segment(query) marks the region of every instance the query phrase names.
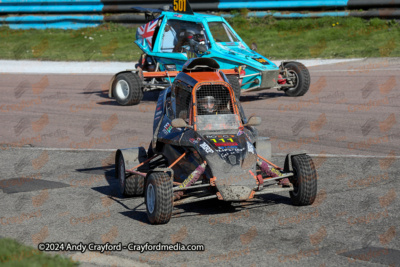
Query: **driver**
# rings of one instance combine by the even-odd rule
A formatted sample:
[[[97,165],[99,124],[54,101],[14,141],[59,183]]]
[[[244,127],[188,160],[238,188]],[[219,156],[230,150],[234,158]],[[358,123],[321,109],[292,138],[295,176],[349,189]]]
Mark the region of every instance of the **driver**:
[[[216,114],[217,112],[217,100],[212,96],[206,96],[198,100],[199,108],[199,115],[209,115]]]
[[[184,46],[189,45],[190,41],[195,33],[195,31],[191,29],[183,29],[179,35],[179,38],[173,50],[173,52],[182,52],[183,45]]]

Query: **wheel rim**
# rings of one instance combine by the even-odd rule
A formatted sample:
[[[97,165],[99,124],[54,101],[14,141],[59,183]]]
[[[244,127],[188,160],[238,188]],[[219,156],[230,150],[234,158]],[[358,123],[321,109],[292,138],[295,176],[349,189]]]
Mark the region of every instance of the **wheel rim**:
[[[146,202],[149,213],[153,213],[155,205],[155,193],[154,188],[152,184],[149,184],[146,191]]]
[[[117,96],[121,99],[126,99],[128,97],[129,91],[129,87],[128,83],[124,80],[119,80],[116,85],[116,92]]]
[[[289,74],[295,76],[292,79],[295,85],[295,86],[288,89],[289,90],[293,90],[297,88],[299,80],[298,76],[296,72],[292,70],[288,70],[288,73],[291,73]]]
[[[121,190],[122,192],[124,191],[125,179],[125,172],[124,161],[121,155],[119,158],[119,171],[118,169],[119,173],[120,183]]]

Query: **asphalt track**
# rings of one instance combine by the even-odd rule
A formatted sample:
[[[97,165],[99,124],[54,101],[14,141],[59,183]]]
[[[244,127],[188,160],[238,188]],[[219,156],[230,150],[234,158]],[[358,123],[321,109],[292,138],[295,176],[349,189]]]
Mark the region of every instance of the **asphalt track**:
[[[110,75],[50,75],[0,74],[1,99],[0,158],[0,193],[1,221],[0,236],[13,238],[35,247],[40,242],[106,243],[162,243],[205,244],[205,252],[114,252],[103,255],[77,252],[65,254],[90,266],[107,265],[132,266],[207,266],[212,264],[230,266],[274,266],[279,265],[324,266],[399,266],[400,261],[398,188],[399,184],[399,121],[400,91],[397,76],[400,69],[400,60],[391,58],[359,61],[315,67],[311,67],[312,87],[305,96],[298,98],[285,97],[283,93],[273,90],[243,95],[241,101],[247,115],[260,115],[264,121],[258,132],[272,138],[274,161],[281,165],[284,159],[282,155],[294,150],[306,150],[313,155],[318,172],[318,198],[312,207],[292,207],[287,193],[264,196],[254,201],[229,208],[223,207],[212,201],[189,204],[175,209],[171,220],[167,225],[156,226],[148,225],[142,198],[123,198],[119,195],[113,169],[113,152],[116,148],[148,145],[157,92],[147,93],[143,102],[139,106],[121,107],[105,95]]]

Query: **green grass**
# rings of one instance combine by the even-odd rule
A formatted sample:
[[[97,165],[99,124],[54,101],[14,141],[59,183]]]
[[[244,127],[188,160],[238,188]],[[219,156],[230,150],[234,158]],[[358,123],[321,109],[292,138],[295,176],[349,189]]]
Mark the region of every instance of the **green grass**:
[[[68,259],[64,258],[59,255],[51,255],[43,253],[32,247],[26,246],[19,243],[11,239],[6,238],[2,238],[0,241],[0,266],[19,267],[23,267],[27,266],[34,267],[44,266],[49,267],[61,267],[76,266],[78,264]]]
[[[247,44],[257,43],[259,53],[271,59],[305,58],[340,58],[363,57],[400,57],[400,27],[397,22],[378,19],[364,20],[360,18],[342,18],[328,17],[316,19],[299,19],[277,20],[271,17],[245,19],[246,10],[240,10],[229,22]],[[77,61],[137,61],[141,52],[137,46],[133,43],[135,39],[136,27],[126,27],[119,25],[108,23],[95,28],[85,28],[77,30],[61,30],[57,29],[37,30],[10,30],[7,26],[0,27],[0,59],[25,59],[48,60]]]

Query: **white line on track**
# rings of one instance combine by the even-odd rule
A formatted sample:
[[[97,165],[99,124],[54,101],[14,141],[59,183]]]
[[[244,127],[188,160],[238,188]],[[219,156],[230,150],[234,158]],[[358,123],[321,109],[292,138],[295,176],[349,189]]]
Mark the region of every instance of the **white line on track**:
[[[310,72],[341,72],[358,73],[367,73],[371,71],[400,71],[400,69],[364,69],[360,70],[350,69],[344,69],[340,70],[310,70]]]
[[[0,151],[3,150],[15,150],[19,149],[32,150],[38,150],[59,151],[68,151],[87,152],[91,152],[89,151],[98,152],[106,152],[115,151],[118,149],[84,149],[62,148],[58,148],[36,147],[19,147],[17,148],[1,149]],[[329,154],[311,154],[307,153],[309,156],[316,157],[338,158],[388,158],[388,157],[396,159],[400,159],[400,156],[385,156],[363,155],[351,155]],[[273,153],[272,156],[285,156],[288,154],[282,153]]]
[[[306,154],[312,157],[321,157],[326,158],[324,157],[331,158],[391,158],[400,159],[400,156],[382,156],[364,155],[349,155],[331,154],[310,154],[308,153]],[[285,156],[288,154],[280,153],[273,153],[272,156]]]

